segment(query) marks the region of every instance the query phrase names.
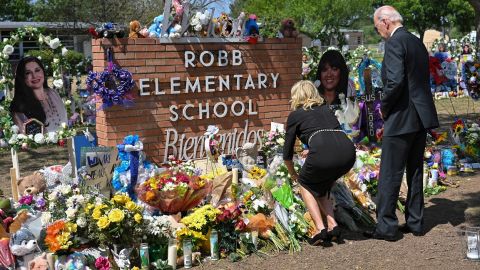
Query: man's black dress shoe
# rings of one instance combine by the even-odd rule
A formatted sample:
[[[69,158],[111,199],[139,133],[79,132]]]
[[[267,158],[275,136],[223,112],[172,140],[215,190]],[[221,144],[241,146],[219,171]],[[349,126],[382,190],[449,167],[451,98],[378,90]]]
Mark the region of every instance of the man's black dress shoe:
[[[398,229],[401,232],[405,234],[412,233],[412,235],[417,236],[422,236],[425,234],[422,232],[414,231],[410,229],[410,227],[406,224],[402,224],[404,225],[400,225]]]
[[[393,236],[379,234],[374,231],[364,231],[363,234],[365,237],[373,239],[389,241],[396,241],[400,239],[395,235]]]

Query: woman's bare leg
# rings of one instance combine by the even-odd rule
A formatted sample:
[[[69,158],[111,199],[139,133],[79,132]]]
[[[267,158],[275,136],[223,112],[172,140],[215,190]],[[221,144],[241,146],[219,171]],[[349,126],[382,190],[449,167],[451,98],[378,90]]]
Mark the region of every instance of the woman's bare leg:
[[[316,199],[311,192],[306,189],[305,188],[300,186],[300,192],[312,219],[315,224],[317,231],[318,232],[319,232],[324,229],[325,229],[325,226],[322,219],[321,211],[318,204]]]

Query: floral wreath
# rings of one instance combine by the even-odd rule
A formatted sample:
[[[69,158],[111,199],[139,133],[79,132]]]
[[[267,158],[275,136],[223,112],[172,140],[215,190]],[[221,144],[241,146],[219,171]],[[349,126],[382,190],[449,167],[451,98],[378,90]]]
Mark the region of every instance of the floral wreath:
[[[467,82],[466,83],[469,94],[469,95],[473,100],[477,101],[480,97],[480,63],[478,62],[472,63],[474,62],[469,62],[465,64],[465,74]]]
[[[0,43],[0,90],[6,90],[7,92],[14,88],[14,76],[12,67],[9,61],[9,57],[14,51],[14,47],[20,41],[26,39],[36,40],[40,46],[46,45],[53,51],[54,57],[52,64],[53,76],[54,79],[53,84],[55,88],[59,89],[63,88],[63,82],[61,70],[65,61],[65,54],[69,51],[61,43],[59,39],[43,35],[41,31],[37,28],[27,26],[19,29],[8,38],[3,39]],[[62,125],[62,129],[56,132],[50,132],[46,134],[39,133],[34,135],[19,134],[19,127],[15,125],[9,111],[11,100],[7,97],[0,104],[0,148],[26,149],[39,146],[45,144],[58,144],[62,146],[65,144],[65,138],[76,135],[76,129],[69,129],[66,123]]]
[[[131,74],[128,70],[119,68],[118,66],[112,64],[110,67],[99,73],[90,71],[86,81],[87,87],[92,90],[103,103],[101,109],[105,109],[115,105],[131,106],[133,104],[132,100],[133,98],[131,92],[135,84]]]

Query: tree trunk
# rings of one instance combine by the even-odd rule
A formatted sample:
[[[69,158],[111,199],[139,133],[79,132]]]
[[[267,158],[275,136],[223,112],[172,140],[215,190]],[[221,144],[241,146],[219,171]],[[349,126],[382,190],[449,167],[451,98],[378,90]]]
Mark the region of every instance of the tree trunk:
[[[475,12],[475,16],[476,34],[476,48],[479,48],[480,40],[480,0],[468,0],[468,1],[471,5],[473,8]]]

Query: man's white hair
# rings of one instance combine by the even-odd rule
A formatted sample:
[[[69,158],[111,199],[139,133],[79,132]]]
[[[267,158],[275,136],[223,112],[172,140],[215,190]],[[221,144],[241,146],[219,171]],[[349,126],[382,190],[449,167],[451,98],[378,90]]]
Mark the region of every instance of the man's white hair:
[[[392,22],[398,22],[403,23],[403,18],[397,10],[391,6],[382,6],[375,10],[374,15],[377,19],[378,20],[387,19],[391,21]]]

